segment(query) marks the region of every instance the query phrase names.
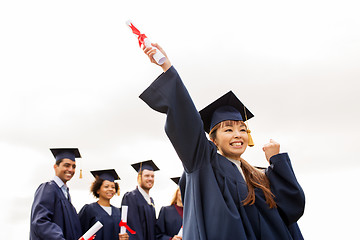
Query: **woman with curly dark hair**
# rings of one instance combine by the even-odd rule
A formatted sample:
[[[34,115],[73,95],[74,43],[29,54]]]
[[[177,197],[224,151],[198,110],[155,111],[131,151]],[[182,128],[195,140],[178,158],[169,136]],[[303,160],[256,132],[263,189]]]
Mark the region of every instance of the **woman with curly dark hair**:
[[[105,170],[91,171],[95,179],[91,186],[90,191],[98,201],[93,203],[84,205],[82,209],[80,210],[79,215],[83,233],[84,233],[93,225],[99,220],[104,226],[96,233],[96,240],[126,240],[130,238],[127,233],[123,234],[119,234],[120,230],[119,224],[121,217],[121,209],[113,206],[110,203],[111,198],[117,193],[119,192],[119,185],[114,181],[120,179],[114,169]]]

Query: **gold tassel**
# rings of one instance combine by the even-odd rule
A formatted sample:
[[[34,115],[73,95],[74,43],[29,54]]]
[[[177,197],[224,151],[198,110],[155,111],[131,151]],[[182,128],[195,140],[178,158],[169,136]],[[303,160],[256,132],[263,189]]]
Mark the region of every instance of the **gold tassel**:
[[[117,192],[117,196],[120,196],[120,187]]]
[[[80,173],[79,178],[82,179],[83,178],[82,173],[82,169],[80,169]]]
[[[251,131],[248,129],[247,128],[248,140],[248,145],[249,147],[253,147],[254,145],[254,144],[251,134],[250,135]]]
[[[245,120],[247,129],[248,139],[248,145],[249,147],[253,147],[254,145],[254,143],[252,137],[250,133],[251,133],[251,131],[248,126],[247,116],[246,111],[245,104],[244,106]]]

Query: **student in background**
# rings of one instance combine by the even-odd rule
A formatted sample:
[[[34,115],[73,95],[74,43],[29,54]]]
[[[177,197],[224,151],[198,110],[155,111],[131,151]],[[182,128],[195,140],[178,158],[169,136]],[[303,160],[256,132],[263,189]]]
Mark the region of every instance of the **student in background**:
[[[31,211],[30,240],[47,240],[54,239],[58,240],[73,239],[78,239],[82,236],[80,222],[76,211],[72,204],[68,186],[66,185],[68,181],[70,181],[74,175],[76,166],[75,158],[80,158],[81,156],[77,148],[58,148],[54,149],[50,149],[56,160],[55,165],[54,163],[55,176],[53,180],[41,184],[36,191]]]
[[[182,204],[180,188],[178,187],[175,192],[174,196],[169,206],[162,207],[159,214],[156,225],[156,236],[157,240],[170,240],[168,239],[176,240],[180,240],[183,238],[180,236],[178,236],[179,231],[182,227],[183,211],[183,204]],[[178,186],[180,177],[172,178],[170,179],[174,181]]]
[[[119,176],[114,169],[110,169],[106,170],[102,170],[90,171],[95,178],[95,179],[90,188],[91,192],[98,201],[93,203],[84,205],[79,214],[83,234],[89,229],[99,220],[103,226],[96,234],[96,240],[126,240],[130,238],[127,233],[123,234],[119,234],[120,230],[119,223],[121,219],[121,209],[117,208],[110,204],[110,201],[115,194],[119,192],[119,184],[114,180],[120,180]]]
[[[127,224],[137,233],[129,236],[129,240],[156,240],[155,231],[156,217],[154,201],[150,196],[150,191],[154,184],[154,171],[160,170],[159,169],[152,160],[141,162],[131,165],[138,173],[137,179],[138,185],[135,190],[125,193],[122,200],[122,206],[128,206]]]

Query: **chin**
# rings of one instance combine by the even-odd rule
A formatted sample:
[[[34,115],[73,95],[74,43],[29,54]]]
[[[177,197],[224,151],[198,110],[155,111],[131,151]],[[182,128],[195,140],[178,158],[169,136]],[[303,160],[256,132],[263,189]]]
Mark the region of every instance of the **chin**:
[[[144,186],[143,189],[145,190],[149,190],[153,187],[151,186]]]

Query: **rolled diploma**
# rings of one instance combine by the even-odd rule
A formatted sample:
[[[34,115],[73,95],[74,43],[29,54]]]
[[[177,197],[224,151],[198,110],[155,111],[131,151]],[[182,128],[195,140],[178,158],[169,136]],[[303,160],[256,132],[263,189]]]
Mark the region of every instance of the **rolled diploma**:
[[[177,235],[178,236],[182,237],[183,233],[183,226],[182,226]]]
[[[127,222],[127,216],[128,210],[128,206],[122,206],[121,209],[122,210],[121,214],[121,218],[122,222],[128,223]],[[120,230],[120,234],[122,234],[126,233],[126,229],[123,225]]]
[[[162,65],[165,61],[166,59],[164,55],[155,47],[151,45],[151,41],[147,38],[145,38],[144,41],[144,45],[147,47],[155,48],[156,49],[156,53],[153,56],[154,60],[160,65]],[[133,24],[130,20],[126,21],[126,23],[129,27],[132,23],[133,26],[134,24]]]
[[[165,61],[166,59],[164,55],[155,47],[151,45],[151,41],[147,38],[145,38],[144,41],[144,43],[146,47],[150,47],[156,49],[156,52],[153,56],[154,60],[160,65],[162,65]]]
[[[103,227],[103,225],[98,221],[81,237],[86,240],[87,240],[92,237],[95,233]]]

